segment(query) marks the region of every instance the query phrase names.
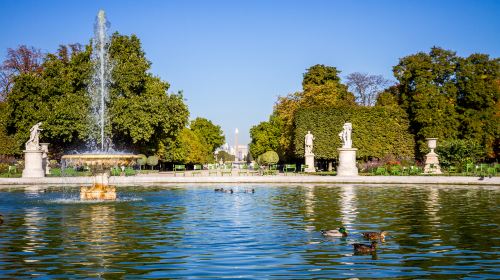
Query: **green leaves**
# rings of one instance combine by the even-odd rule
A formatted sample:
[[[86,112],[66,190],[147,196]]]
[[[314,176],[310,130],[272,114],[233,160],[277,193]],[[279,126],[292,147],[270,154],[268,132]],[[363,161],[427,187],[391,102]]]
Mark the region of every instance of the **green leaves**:
[[[316,108],[300,110],[297,114],[295,121],[295,156],[299,158],[304,158],[304,137],[309,130],[315,137],[313,154],[319,159],[325,159],[330,160],[338,157],[338,153],[337,149],[342,146],[338,133],[342,131],[343,124],[346,122],[351,122],[353,126],[352,136],[353,148],[358,148],[357,157],[366,158],[372,157],[381,158],[388,155],[393,155],[397,157],[413,157],[413,150],[414,146],[413,137],[409,132],[409,123],[406,115],[402,109],[374,107],[340,107],[336,108]]]
[[[213,124],[210,120],[203,118],[199,117],[192,121],[190,127],[193,132],[207,145],[208,150],[212,153],[219,147],[225,143],[225,137],[222,130],[220,126]]]

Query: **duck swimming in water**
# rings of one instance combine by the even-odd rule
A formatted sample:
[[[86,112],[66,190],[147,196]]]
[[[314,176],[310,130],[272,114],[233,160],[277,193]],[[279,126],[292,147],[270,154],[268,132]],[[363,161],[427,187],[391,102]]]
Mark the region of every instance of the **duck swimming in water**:
[[[4,215],[0,214],[0,225],[3,224],[4,220],[3,221],[3,216]]]
[[[356,243],[352,244],[355,252],[362,253],[371,253],[376,251],[377,245],[377,241],[372,241],[371,245],[362,244],[360,243]]]
[[[386,231],[381,231],[379,232],[366,232],[362,233],[364,238],[371,240],[375,240],[379,239],[384,240],[386,235],[389,233]]]
[[[341,227],[337,230],[321,230],[321,232],[324,236],[331,237],[347,237],[348,233],[346,229],[343,227]]]

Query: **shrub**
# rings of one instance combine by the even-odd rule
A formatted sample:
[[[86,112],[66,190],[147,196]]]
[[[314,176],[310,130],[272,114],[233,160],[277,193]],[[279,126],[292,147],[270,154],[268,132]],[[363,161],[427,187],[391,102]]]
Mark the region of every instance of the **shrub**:
[[[137,155],[141,157],[138,160],[137,158],[137,163],[141,168],[142,170],[142,166],[146,164],[147,162],[147,157],[143,154],[141,154]]]
[[[258,157],[258,163],[261,165],[269,165],[278,163],[279,159],[279,158],[278,154],[274,151],[268,151]]]
[[[147,165],[150,165],[151,167],[152,170],[154,165],[155,167],[158,163],[158,161],[159,161],[157,156],[149,156],[147,159]]]
[[[342,146],[338,133],[342,131],[343,124],[346,122],[351,122],[353,127],[352,136],[353,148],[358,148],[357,155],[360,158],[382,158],[391,154],[394,158],[413,157],[415,144],[413,135],[409,131],[409,123],[408,118],[405,112],[399,108],[379,107],[340,107],[338,108],[319,108],[305,109],[298,112],[295,119],[295,155],[302,159],[304,155],[304,136],[309,130],[315,137],[313,152],[317,159],[321,159],[330,160],[338,158],[338,149]]]
[[[484,147],[480,145],[478,141],[472,140],[467,140],[457,139],[453,140],[445,141],[438,145],[436,152],[439,156],[440,163],[444,166],[456,165],[461,166],[467,163],[475,163],[483,159],[485,155],[485,151]]]

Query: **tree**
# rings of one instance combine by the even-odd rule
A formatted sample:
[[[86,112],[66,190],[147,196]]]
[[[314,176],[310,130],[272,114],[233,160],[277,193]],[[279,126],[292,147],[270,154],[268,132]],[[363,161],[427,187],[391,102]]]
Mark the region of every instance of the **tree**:
[[[261,165],[270,165],[275,164],[279,162],[279,158],[278,154],[274,151],[268,151],[260,155],[259,156],[257,162]]]
[[[4,100],[13,87],[14,81],[14,77],[21,74],[32,73],[40,73],[42,69],[41,65],[43,56],[40,50],[33,47],[28,47],[25,45],[21,45],[16,49],[7,48],[7,56],[0,67],[0,101]]]
[[[151,170],[153,170],[153,167],[157,165],[159,160],[157,156],[152,155],[152,156],[147,157],[146,164],[147,162],[147,165],[151,166]]]
[[[254,126],[250,129],[251,142],[249,146],[249,152],[253,158],[256,158],[267,151],[276,150],[274,151],[280,150],[280,137],[282,132],[281,129],[281,122],[275,115],[271,115],[270,119],[266,122],[262,122],[258,125]]]
[[[402,58],[397,66],[393,68],[395,76],[400,83],[398,100],[401,105],[407,112],[410,120],[410,125],[416,140],[418,155],[423,156],[426,150],[426,143],[425,138],[433,137],[443,139],[454,139],[458,136],[459,118],[455,108],[456,103],[457,89],[455,79],[455,72],[458,58],[453,51],[445,50],[434,46],[428,54],[422,52]]]
[[[217,158],[218,160],[222,160],[224,162],[231,162],[235,160],[235,156],[228,153],[228,152],[222,150],[217,153]]]
[[[390,81],[386,79],[381,75],[370,75],[366,73],[355,72],[347,75],[347,86],[355,93],[357,104],[364,106],[374,106],[378,95],[381,92],[390,84]]]
[[[210,120],[203,118],[199,117],[192,121],[190,127],[193,132],[208,146],[208,150],[212,153],[218,148],[225,143],[225,137],[221,128],[219,125],[214,125]]]
[[[135,35],[126,36],[115,33],[112,37],[110,49],[110,54],[115,64],[113,71],[113,78],[114,84],[111,88],[109,109],[110,123],[114,143],[118,143],[118,147],[133,147],[137,150],[158,153],[160,147],[174,141],[187,124],[189,112],[187,107],[183,101],[182,93],[168,94],[169,84],[148,73],[151,63],[146,59],[139,40]]]
[[[213,162],[213,156],[211,152],[207,147],[207,146],[202,139],[198,138],[197,134],[188,128],[184,128],[181,132],[179,136],[174,142],[160,150],[160,154],[164,157],[165,161],[170,162],[177,162],[187,164],[195,164],[202,163]]]
[[[20,152],[14,137],[11,136],[7,134],[6,126],[7,120],[7,112],[6,108],[7,104],[4,102],[0,101],[0,155],[14,155]]]
[[[459,131],[461,138],[477,141],[484,147],[484,152],[489,158],[496,158],[500,151],[500,109],[500,59],[490,59],[488,55],[482,54],[473,54],[468,57],[459,59],[456,75],[458,91],[457,102],[457,110],[460,116],[461,125]]]
[[[87,89],[90,82],[92,67],[91,55],[93,47],[89,44],[83,50],[79,45],[60,46],[56,53],[46,55],[39,72],[21,72],[13,78],[14,84],[7,98],[7,122],[6,127],[8,135],[13,135],[20,149],[28,137],[28,132],[33,123],[43,122],[42,139],[51,143],[51,150],[61,152],[85,147],[91,134],[90,99]],[[109,121],[106,130],[117,148],[146,153],[156,153],[166,145],[175,141],[187,123],[189,113],[181,93],[166,93],[170,85],[149,73],[150,62],[146,60],[137,36],[125,36],[115,33],[111,41],[110,52],[114,63],[113,74],[113,83],[110,88]]]
[[[439,161],[445,166],[455,165],[463,167],[467,163],[476,163],[484,157],[484,149],[478,141],[470,139],[452,139],[454,140],[445,141],[439,144],[437,148],[437,152],[439,155]]]
[[[353,94],[347,91],[347,87],[340,82],[339,72],[335,67],[322,65],[318,65],[311,66],[306,72],[302,83],[303,87],[303,91],[290,94],[284,97],[279,97],[274,107],[273,113],[281,124],[281,133],[278,152],[283,160],[289,160],[294,158],[294,122],[295,114],[298,109],[317,107],[346,106],[355,106],[355,99]]]

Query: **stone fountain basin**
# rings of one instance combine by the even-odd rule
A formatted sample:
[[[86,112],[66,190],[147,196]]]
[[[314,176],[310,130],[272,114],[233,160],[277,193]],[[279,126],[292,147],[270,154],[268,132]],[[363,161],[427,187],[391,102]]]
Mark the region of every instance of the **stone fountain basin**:
[[[101,166],[115,166],[128,165],[132,163],[138,159],[142,156],[131,154],[76,154],[74,155],[63,155],[61,159],[73,165]]]

